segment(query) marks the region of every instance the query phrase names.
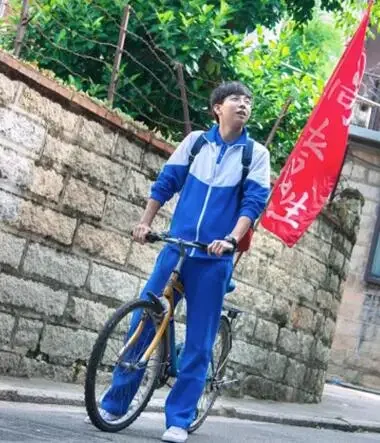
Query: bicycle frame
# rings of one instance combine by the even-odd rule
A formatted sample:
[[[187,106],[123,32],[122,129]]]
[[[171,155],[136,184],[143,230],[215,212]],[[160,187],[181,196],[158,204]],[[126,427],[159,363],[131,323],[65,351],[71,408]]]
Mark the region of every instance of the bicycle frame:
[[[151,343],[137,364],[138,367],[144,367],[147,363],[163,337],[167,333],[169,324],[174,314],[174,291],[178,292],[181,296],[184,294],[184,288],[179,278],[182,267],[186,257],[186,248],[200,248],[204,249],[208,246],[197,242],[189,242],[178,239],[170,238],[163,235],[155,235],[153,241],[163,240],[169,243],[178,245],[180,250],[180,255],[179,260],[166,285],[163,292],[163,296],[159,298],[153,294],[149,294],[156,303],[160,303],[164,315],[153,339]],[[176,376],[177,368],[177,358],[175,350],[175,333],[174,328],[169,328],[169,351],[171,358],[171,362],[170,375]],[[124,346],[120,356],[122,356],[130,346],[134,344],[141,334],[145,325],[145,319],[141,319],[135,331]]]

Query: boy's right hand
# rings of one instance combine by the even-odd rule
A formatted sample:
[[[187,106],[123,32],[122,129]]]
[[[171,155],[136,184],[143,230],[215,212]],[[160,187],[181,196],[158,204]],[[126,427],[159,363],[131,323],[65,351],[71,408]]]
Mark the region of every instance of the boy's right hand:
[[[149,232],[151,232],[151,228],[148,224],[144,223],[140,223],[134,228],[133,233],[133,239],[139,243],[143,245],[146,241],[146,237]]]

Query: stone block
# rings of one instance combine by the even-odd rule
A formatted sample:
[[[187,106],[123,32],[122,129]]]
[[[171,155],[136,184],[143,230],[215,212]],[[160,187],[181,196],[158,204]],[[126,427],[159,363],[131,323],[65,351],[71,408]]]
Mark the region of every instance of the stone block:
[[[332,269],[339,273],[343,270],[343,268],[345,261],[345,257],[342,253],[335,249],[332,249],[329,258],[329,264]]]
[[[19,198],[14,195],[0,190],[0,221],[8,223],[15,223],[21,211],[21,207],[23,202],[23,200]]]
[[[342,169],[341,175],[348,178],[349,177],[351,176],[351,172],[353,167],[353,162],[350,160],[346,159]]]
[[[285,375],[285,382],[289,385],[293,387],[302,387],[306,371],[306,368],[304,364],[300,363],[297,361],[290,359],[289,358],[288,365]]]
[[[351,172],[350,179],[356,181],[361,182],[365,182],[367,178],[367,172],[368,168],[364,166],[358,164],[354,164],[352,169]]]
[[[88,149],[94,150],[106,155],[110,155],[112,154],[115,136],[115,133],[108,128],[94,121],[83,118],[82,119],[78,137],[79,143],[84,147]]]
[[[325,322],[325,317],[321,312],[317,312],[314,317],[314,332],[316,336],[320,337],[322,336]]]
[[[133,243],[132,247],[132,251],[128,261],[128,265],[130,265],[146,274],[150,275],[152,271],[158,254],[156,250],[146,245],[143,246],[136,243]]]
[[[380,190],[378,186],[373,185],[369,185],[362,183],[358,183],[357,186],[358,189],[365,199],[366,201],[369,200],[375,202],[379,202],[380,200]]]
[[[263,342],[267,344],[275,344],[277,340],[278,334],[279,329],[277,324],[259,318],[256,325],[255,334],[256,339]]]
[[[26,188],[30,186],[33,180],[34,167],[34,163],[31,159],[27,158],[11,149],[6,148],[0,145],[0,178],[1,182],[16,186],[22,188]]]
[[[304,334],[299,334],[299,350],[298,357],[305,362],[308,362],[313,348],[314,337],[312,335]]]
[[[311,332],[313,331],[314,323],[314,313],[311,309],[305,308],[307,307],[298,306],[294,311],[292,315],[292,324],[294,328],[299,329],[300,329]]]
[[[284,247],[282,243],[275,237],[267,231],[261,230],[255,236],[255,250],[259,250],[262,253],[272,258],[274,257],[278,257],[281,253]]]
[[[141,165],[141,159],[143,152],[143,148],[139,146],[135,143],[131,141],[129,141],[126,137],[119,135],[118,139],[116,143],[116,150],[115,152],[116,156],[128,161],[137,165]]]
[[[372,185],[380,186],[380,172],[376,170],[369,170],[368,173],[368,183]]]
[[[80,178],[86,178],[87,180],[94,181],[99,184],[108,186],[119,189],[126,175],[125,167],[95,153],[87,151],[77,146],[59,141],[49,136],[48,136],[43,155],[44,158],[50,159],[55,162],[55,168],[59,167],[62,171],[65,167],[69,167]]]
[[[152,174],[152,178],[156,178],[162,169],[165,164],[167,160],[167,159],[153,152],[145,152],[143,164],[143,168]]]
[[[314,359],[318,362],[322,363],[323,366],[327,368],[327,365],[329,360],[330,354],[330,350],[328,346],[325,346],[321,340],[317,340],[315,344],[315,347],[313,353]]]
[[[76,330],[64,327],[51,325],[47,325],[43,333],[40,345],[41,352],[45,353],[52,359],[66,364],[79,359],[87,361],[97,337],[97,334],[92,332],[81,330]]]
[[[13,143],[14,145],[22,147],[27,151],[34,154],[39,154],[43,146],[45,135],[45,128],[39,124],[24,115],[9,109],[4,108],[0,108],[0,136]]]
[[[86,215],[95,217],[100,219],[102,215],[105,201],[105,193],[96,189],[81,181],[71,178],[65,190],[63,201],[63,205],[81,212]]]
[[[42,378],[59,382],[66,383],[70,383],[77,382],[76,375],[78,371],[78,364],[73,364],[70,366],[62,366],[55,364],[48,363],[44,361],[35,360],[31,358],[23,357],[20,362],[18,373],[17,375],[21,377],[36,378]]]
[[[235,322],[233,330],[236,338],[242,340],[246,342],[251,342],[254,337],[254,332],[256,324],[257,318],[254,314],[245,314],[238,317]]]
[[[247,285],[239,281],[236,281],[236,289],[231,293],[227,294],[228,299],[228,303],[230,303],[234,305],[238,304],[242,308],[254,312],[254,309],[252,309],[252,298],[253,298],[252,294],[253,288],[249,285]]]
[[[52,210],[38,205],[36,205],[29,201],[24,201],[20,209],[20,214],[16,223],[16,226],[24,230],[33,232],[53,239],[60,243],[67,245],[71,245],[76,225],[76,220]]]
[[[317,232],[319,237],[325,242],[329,244],[331,244],[334,228],[331,223],[325,217],[321,216],[319,220],[318,228]]]
[[[133,300],[138,297],[139,280],[138,278],[128,273],[97,264],[93,264],[91,275],[89,281],[89,287],[91,292],[112,298],[125,302]]]
[[[313,257],[322,262],[327,262],[328,260],[331,249],[331,244],[326,242],[314,235],[307,233],[300,239],[299,246],[309,253]]]
[[[96,303],[92,301],[82,299],[77,297],[73,297],[69,306],[68,310],[68,314],[72,320],[84,327],[95,331],[99,331],[103,327],[105,323],[110,317],[113,314],[114,310],[110,309],[104,305],[100,303]]]
[[[317,283],[319,283],[324,280],[326,275],[327,269],[326,264],[322,263],[315,259],[306,255],[301,255],[298,260],[294,265],[297,270],[297,275],[301,277],[306,280],[311,280]]]
[[[265,369],[268,356],[268,351],[257,346],[251,345],[239,340],[234,341],[229,360],[248,367],[252,370],[261,373]]]
[[[12,376],[17,375],[17,372],[20,365],[21,360],[21,356],[15,353],[9,352],[4,352],[0,351],[0,374],[5,375],[10,375]]]
[[[38,313],[48,317],[53,316],[59,316],[63,314],[65,307],[67,303],[68,295],[66,291],[58,290],[54,290],[42,284],[8,275],[0,274],[0,303],[20,308],[30,309]]]
[[[316,302],[318,306],[322,309],[330,309],[332,304],[333,296],[331,292],[329,292],[322,290],[318,290],[316,293]]]
[[[287,292],[297,300],[301,302],[304,301],[313,302],[315,297],[316,291],[315,286],[309,281],[293,277],[295,278],[291,278]]]
[[[141,205],[145,205],[146,201],[150,195],[151,187],[153,182],[144,175],[135,170],[131,170],[127,178],[125,186],[123,186],[124,191],[123,192],[127,197],[131,201],[137,204]]]
[[[20,318],[17,327],[15,338],[15,347],[22,347],[32,351],[36,349],[38,344],[41,331],[42,331],[43,323],[39,321],[24,318]]]
[[[0,263],[6,264],[11,266],[15,268],[19,265],[26,242],[26,240],[4,232],[0,232],[0,242],[1,246],[0,251]]]
[[[3,345],[9,345],[11,341],[12,332],[14,327],[15,322],[15,318],[12,316],[8,314],[2,313],[0,313],[0,344]]]
[[[366,200],[362,210],[362,213],[363,215],[376,216],[378,209],[379,203],[376,201],[374,201]]]
[[[253,396],[260,399],[273,399],[275,392],[275,383],[262,377],[249,375],[244,378],[243,383],[243,390],[244,394]]]
[[[329,280],[328,289],[332,291],[335,294],[339,292],[340,288],[340,279],[338,275],[336,274],[331,273],[330,276]]]
[[[285,270],[271,264],[268,268],[268,272],[267,285],[266,290],[272,294],[276,296],[279,294],[284,293],[288,290],[290,282],[290,274],[289,270]]]
[[[79,287],[84,285],[89,269],[89,264],[87,260],[43,246],[39,244],[31,244],[28,249],[23,267],[25,272],[32,274],[36,274],[54,279],[65,284]]]
[[[315,391],[317,383],[318,383],[318,378],[320,371],[319,369],[306,368],[304,380],[304,389],[308,391]]]
[[[264,315],[268,315],[271,310],[273,302],[273,295],[265,291],[258,289],[254,288],[250,288],[251,293],[249,299],[247,299],[247,304],[256,311],[256,313]]]
[[[130,240],[118,234],[100,229],[87,224],[83,224],[79,228],[74,244],[92,255],[107,259],[114,262],[122,264],[125,262],[130,244]]]
[[[276,381],[280,381],[283,379],[285,371],[287,361],[287,357],[276,352],[270,352],[268,357],[267,366],[265,371],[265,375],[269,378]]]
[[[7,105],[13,103],[15,97],[16,91],[19,85],[18,83],[9,79],[9,78],[2,74],[0,74],[0,105]]]
[[[298,355],[300,347],[299,338],[298,334],[294,331],[290,331],[290,330],[285,328],[281,328],[278,341],[278,348],[280,352],[286,355],[293,356]]]
[[[31,114],[38,116],[44,120],[50,132],[56,133],[61,132],[64,130],[69,133],[73,133],[79,117],[75,114],[65,110],[62,106],[48,98],[43,96],[33,89],[25,87],[21,96],[18,102],[19,105]]]
[[[256,287],[252,287],[252,285],[248,285],[238,281],[234,292],[228,295],[228,301],[233,304],[237,304],[241,307],[250,311],[254,313],[265,315],[269,315],[271,311],[273,302],[273,295],[263,290]]]
[[[41,167],[35,167],[33,175],[32,182],[30,186],[30,191],[36,194],[46,198],[55,202],[58,202],[59,197],[63,187],[63,177],[52,170],[47,170]]]
[[[107,198],[105,212],[103,219],[105,223],[118,229],[119,230],[124,231],[130,233],[134,227],[139,221],[143,213],[143,209],[125,200],[112,195],[109,195]]]
[[[285,326],[288,322],[289,320],[292,307],[292,302],[284,298],[283,299],[280,295],[274,298],[272,314],[272,318],[280,325]]]
[[[323,334],[322,338],[323,342],[329,346],[331,346],[333,339],[335,331],[336,325],[335,321],[330,318],[326,318],[325,324],[323,330]]]

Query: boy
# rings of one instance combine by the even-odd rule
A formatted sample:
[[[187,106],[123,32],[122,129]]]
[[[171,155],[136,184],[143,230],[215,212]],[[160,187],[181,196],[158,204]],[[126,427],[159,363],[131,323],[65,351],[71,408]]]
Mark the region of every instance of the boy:
[[[185,287],[187,308],[187,326],[185,346],[181,360],[180,373],[166,401],[166,429],[162,441],[184,443],[188,436],[187,430],[193,421],[198,401],[204,388],[207,370],[211,357],[212,349],[218,329],[224,295],[233,269],[232,254],[222,255],[226,252],[233,252],[241,239],[264,208],[269,194],[270,178],[269,152],[261,145],[254,143],[251,161],[246,179],[241,184],[243,171],[242,154],[248,138],[245,126],[251,114],[251,93],[241,82],[228,82],[222,84],[213,91],[210,101],[212,112],[218,124],[203,134],[204,144],[190,164],[191,151],[197,139],[203,135],[201,131],[193,132],[186,137],[169,159],[152,188],[151,195],[144,213],[133,234],[135,240],[143,245],[157,211],[176,193],[182,191],[172,221],[169,235],[187,240],[194,240],[209,244],[207,253],[199,250],[190,250],[180,278]],[[166,246],[160,253],[153,272],[140,297],[145,298],[148,290],[160,295],[178,259],[178,251],[172,246]],[[102,406],[108,419],[117,418],[117,386],[110,389],[103,400]]]

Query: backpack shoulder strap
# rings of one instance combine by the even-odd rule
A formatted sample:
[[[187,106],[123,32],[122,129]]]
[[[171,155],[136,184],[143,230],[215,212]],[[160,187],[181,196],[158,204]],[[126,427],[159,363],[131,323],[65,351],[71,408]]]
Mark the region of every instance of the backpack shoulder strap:
[[[254,143],[254,139],[248,138],[246,144],[243,149],[242,156],[242,166],[243,168],[242,173],[242,177],[241,181],[242,185],[242,187],[248,175],[250,166],[252,161]]]
[[[191,149],[191,152],[189,156],[189,169],[196,156],[200,151],[203,146],[206,142],[206,140],[204,137],[204,133],[202,133],[197,139],[193,145]]]

